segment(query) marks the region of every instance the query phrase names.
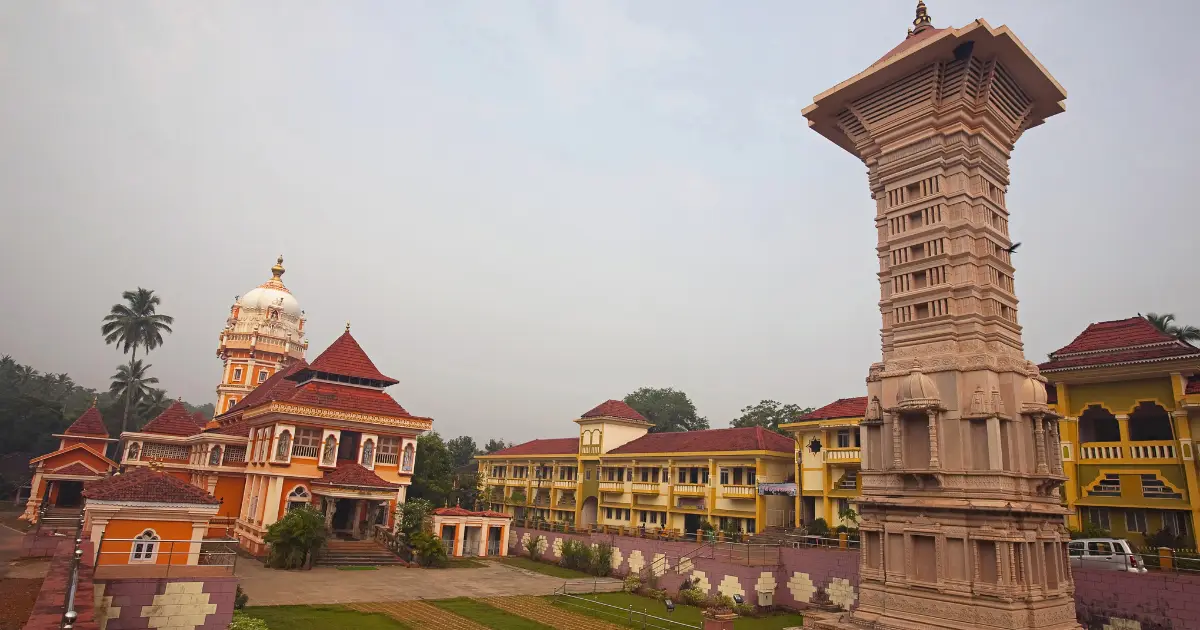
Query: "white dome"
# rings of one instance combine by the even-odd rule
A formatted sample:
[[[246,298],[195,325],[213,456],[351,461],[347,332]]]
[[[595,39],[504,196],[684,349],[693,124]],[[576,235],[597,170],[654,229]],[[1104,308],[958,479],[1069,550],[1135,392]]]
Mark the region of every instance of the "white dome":
[[[241,297],[240,301],[243,307],[265,310],[268,306],[281,305],[286,314],[297,317],[301,316],[301,310],[298,302],[290,292],[267,286],[260,286],[251,290]]]

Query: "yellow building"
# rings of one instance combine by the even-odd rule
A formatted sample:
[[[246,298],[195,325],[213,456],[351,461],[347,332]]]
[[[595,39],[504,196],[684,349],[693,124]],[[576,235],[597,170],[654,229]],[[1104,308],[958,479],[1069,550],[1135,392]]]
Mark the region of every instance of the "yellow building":
[[[782,429],[794,436],[796,443],[796,478],[799,482],[794,507],[804,525],[822,517],[830,527],[853,524],[844,521],[839,515],[852,506],[861,488],[859,477],[861,450],[860,424],[865,414],[867,400],[866,396],[840,399],[800,417],[796,422],[780,425]]]
[[[1063,418],[1058,422],[1064,471],[1070,477],[1064,488],[1064,501],[1073,512],[1068,518],[1071,527],[1081,528],[1086,521],[1112,531],[1113,535],[1134,540],[1162,529],[1192,538],[1200,509],[1193,436],[1200,428],[1200,384],[1194,377],[1200,370],[1200,349],[1167,335],[1139,316],[1128,319],[1091,324],[1068,345],[1050,354],[1050,360],[1038,367],[1051,384],[1048,403]]]
[[[790,496],[761,494],[760,483],[785,482],[793,473],[794,443],[785,437],[757,427],[649,434],[651,423],[622,401],[609,400],[578,418],[579,437],[535,440],[477,458],[484,476],[491,509],[521,518],[536,518],[562,523],[673,530],[680,533],[694,533],[705,520],[717,528],[734,528],[743,532],[759,532],[773,519],[782,520],[792,509]]]
[[[224,329],[220,333],[217,355],[223,362],[223,373],[217,392],[216,415],[227,412],[239,401],[277,372],[304,358],[308,343],[304,336],[305,317],[296,299],[282,282],[282,277],[285,272],[282,255],[271,269],[273,278],[235,299]]]

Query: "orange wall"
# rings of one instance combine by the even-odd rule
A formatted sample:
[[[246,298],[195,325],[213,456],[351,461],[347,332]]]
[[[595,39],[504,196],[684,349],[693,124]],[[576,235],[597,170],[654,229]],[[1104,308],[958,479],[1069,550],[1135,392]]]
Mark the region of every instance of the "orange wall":
[[[43,466],[43,470],[48,472],[71,464],[75,462],[83,463],[91,468],[102,472],[106,471],[109,465],[102,459],[91,452],[83,449],[76,449],[69,452],[58,454],[40,462]]]
[[[239,516],[246,480],[244,476],[223,476],[219,476],[214,491],[214,497],[223,500],[218,512],[218,516],[228,516],[235,517]]]
[[[133,542],[116,540],[135,538],[147,529],[153,529],[161,540],[190,540],[192,535],[192,523],[148,520],[122,520],[111,520],[105,528],[100,557],[97,564],[129,564],[129,556],[132,550]],[[172,552],[172,543],[160,543],[156,563],[161,564],[171,563],[170,557],[174,555],[173,564],[187,564],[190,543],[174,543]]]

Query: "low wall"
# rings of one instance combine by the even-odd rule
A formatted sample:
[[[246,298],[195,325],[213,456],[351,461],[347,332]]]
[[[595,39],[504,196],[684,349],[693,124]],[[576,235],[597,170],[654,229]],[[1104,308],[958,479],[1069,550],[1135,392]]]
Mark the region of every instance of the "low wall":
[[[830,601],[844,609],[853,609],[857,603],[859,554],[853,551],[813,548],[781,548],[779,566],[752,566],[710,558],[685,558],[680,566],[678,560],[700,547],[694,542],[672,542],[601,534],[581,535],[515,528],[510,538],[510,553],[528,555],[524,543],[532,537],[543,536],[547,540],[543,558],[556,560],[561,557],[561,543],[571,538],[589,544],[605,542],[613,545],[613,575],[621,576],[641,572],[663,557],[667,559],[667,570],[658,577],[658,587],[676,594],[684,578],[690,578],[698,582],[697,587],[708,594],[742,595],[748,602],[755,602],[759,591],[772,592],[775,605],[799,609],[805,608],[814,601],[819,589],[827,594]]]
[[[158,628],[176,630],[225,630],[232,620],[237,582],[236,577],[207,577],[203,578],[150,578],[113,580],[95,583],[95,598],[96,618],[106,623],[105,630],[123,630],[133,628]]]
[[[1117,628],[1139,628],[1143,630],[1186,630],[1200,627],[1200,575],[1154,571],[1144,574],[1077,568],[1073,571],[1075,582],[1077,619],[1089,630],[1102,630],[1106,627]],[[1118,619],[1139,623],[1121,625]]]
[[[74,539],[59,537],[57,546],[29,619],[23,629],[28,630],[57,630],[62,622],[70,567],[74,550]],[[96,630],[100,627],[94,620],[92,605],[93,600],[92,565],[92,544],[90,540],[84,540],[80,547],[83,551],[81,566],[78,574],[75,601],[75,609],[78,615],[75,625],[76,630]]]

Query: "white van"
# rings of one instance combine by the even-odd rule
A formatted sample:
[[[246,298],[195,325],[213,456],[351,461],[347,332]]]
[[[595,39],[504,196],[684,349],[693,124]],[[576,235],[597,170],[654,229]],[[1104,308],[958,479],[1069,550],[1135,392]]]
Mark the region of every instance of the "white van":
[[[1134,555],[1128,542],[1122,539],[1108,538],[1090,538],[1069,541],[1068,552],[1073,567],[1122,571],[1134,573],[1144,573],[1148,571],[1144,562],[1138,556]]]

